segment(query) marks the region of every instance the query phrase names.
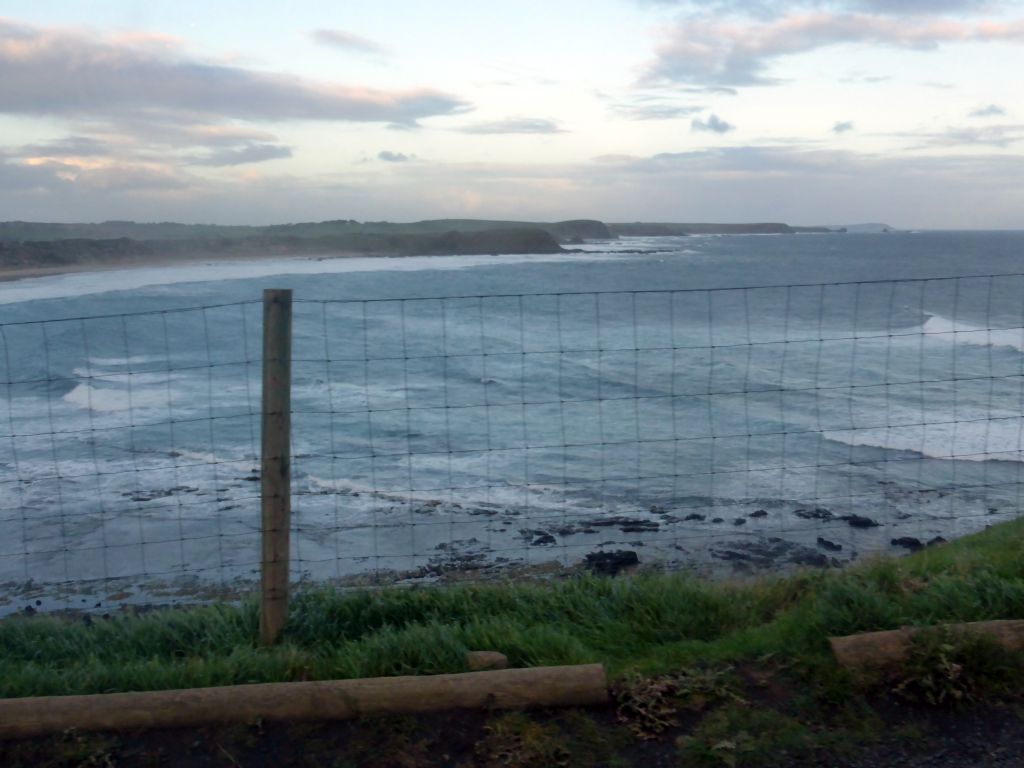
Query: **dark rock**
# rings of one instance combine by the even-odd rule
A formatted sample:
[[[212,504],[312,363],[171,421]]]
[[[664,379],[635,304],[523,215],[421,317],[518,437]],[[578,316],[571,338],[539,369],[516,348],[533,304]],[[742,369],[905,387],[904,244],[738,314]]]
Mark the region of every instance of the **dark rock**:
[[[822,537],[817,537],[817,545],[824,550],[835,552],[842,551],[842,545],[833,542]]]
[[[705,515],[697,513],[691,513],[683,518],[684,521],[703,521],[707,518]]]
[[[840,516],[838,519],[845,521],[852,527],[863,529],[874,527],[879,527],[880,524],[869,518],[853,514]]]
[[[815,567],[827,567],[835,564],[833,560],[821,553],[806,549],[795,550],[791,555],[790,559],[794,564]]]
[[[724,519],[720,517],[716,517],[711,520],[712,523],[720,523],[724,522]]]
[[[622,532],[631,532],[658,531],[660,528],[660,523],[654,521],[631,518],[620,516],[614,516],[605,518],[596,518],[584,521],[583,524],[590,527],[619,527]]]
[[[135,491],[122,493],[122,496],[126,497],[135,502],[144,502],[156,499],[169,497],[173,495],[176,489],[166,489],[158,490],[154,489],[149,491]]]
[[[767,510],[759,509],[749,514],[749,518],[762,518],[768,515]]]
[[[927,547],[935,546],[941,544],[947,543],[947,540],[941,536],[936,536],[928,541],[926,544]]]
[[[775,537],[771,537],[763,541],[734,541],[712,547],[710,552],[713,557],[733,563],[748,571],[753,569],[772,570],[786,563],[805,566],[826,567],[836,565],[834,560],[808,547]]]
[[[800,518],[810,520],[814,519],[819,520],[830,520],[834,518],[833,513],[827,509],[818,507],[810,510],[801,508],[801,509],[794,510],[794,515]]]
[[[532,546],[544,546],[556,544],[557,540],[549,531],[542,529],[519,529],[520,536]]]
[[[649,524],[643,523],[641,524],[630,524],[620,527],[620,531],[626,533],[647,532],[658,531],[661,526],[657,523],[653,523]]]
[[[639,558],[636,552],[625,550],[619,550],[612,552],[596,552],[586,555],[584,562],[584,568],[598,575],[614,576],[627,570],[633,569],[639,565]]]
[[[902,537],[891,539],[891,545],[896,546],[903,547],[912,551],[916,551],[920,549],[924,546],[920,540],[914,537],[905,536]]]
[[[712,552],[713,556],[719,559],[727,561],[749,561],[754,559],[753,554],[730,549],[726,550],[713,550]]]
[[[738,517],[733,520],[732,523],[735,526],[740,526],[745,525],[747,521],[746,518]]]

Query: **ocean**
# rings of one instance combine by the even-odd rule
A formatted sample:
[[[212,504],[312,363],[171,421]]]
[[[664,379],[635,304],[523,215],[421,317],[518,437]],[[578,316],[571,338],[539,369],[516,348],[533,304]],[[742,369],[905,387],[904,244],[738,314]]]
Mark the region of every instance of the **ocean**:
[[[592,552],[633,551],[643,565],[688,568],[713,578],[803,566],[832,567],[877,552],[897,553],[968,533],[1017,515],[1020,510],[1024,389],[1024,232],[923,232],[919,233],[631,238],[586,243],[578,252],[550,255],[265,260],[77,273],[0,284],[0,611],[196,601],[244,593],[259,575],[259,408],[262,289],[291,288],[294,293],[292,561],[295,579],[346,584],[427,582],[454,577],[501,577],[577,566]]]

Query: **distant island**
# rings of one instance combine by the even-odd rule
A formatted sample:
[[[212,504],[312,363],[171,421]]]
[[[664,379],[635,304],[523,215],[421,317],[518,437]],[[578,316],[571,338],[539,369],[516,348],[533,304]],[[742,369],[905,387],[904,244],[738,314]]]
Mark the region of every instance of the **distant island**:
[[[843,228],[793,226],[781,223],[608,223],[587,219],[547,222],[459,219],[443,219],[404,223],[342,220],[262,226],[245,226],[117,221],[82,223],[0,222],[0,274],[11,278],[103,267],[138,266],[211,260],[242,259],[283,256],[393,256],[469,254],[557,253],[588,240],[612,239],[622,236],[676,236],[722,234],[786,234],[838,232]]]

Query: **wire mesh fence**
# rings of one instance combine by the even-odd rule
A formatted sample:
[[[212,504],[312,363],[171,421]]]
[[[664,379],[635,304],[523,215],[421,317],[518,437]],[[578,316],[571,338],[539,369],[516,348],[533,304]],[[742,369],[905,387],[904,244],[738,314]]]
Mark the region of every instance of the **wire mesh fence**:
[[[830,566],[877,552],[901,552],[958,536],[1017,515],[1020,508],[1024,393],[1024,275],[736,288],[295,302],[292,365],[292,579],[353,585],[512,576],[577,567],[597,552],[633,552],[641,563],[718,575],[802,566]],[[0,422],[0,581],[10,611],[39,600],[41,607],[224,598],[249,590],[259,575],[259,382],[261,319],[258,301],[178,311],[0,324],[5,425]]]

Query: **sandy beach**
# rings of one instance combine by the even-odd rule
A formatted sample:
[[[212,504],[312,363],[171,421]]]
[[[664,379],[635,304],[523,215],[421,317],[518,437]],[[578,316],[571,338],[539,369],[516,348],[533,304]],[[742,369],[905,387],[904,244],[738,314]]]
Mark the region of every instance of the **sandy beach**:
[[[0,283],[67,274],[128,270],[135,269],[177,267],[207,265],[223,263],[258,262],[270,260],[319,261],[349,258],[386,257],[388,254],[358,253],[347,253],[314,256],[287,254],[248,254],[240,256],[232,256],[228,255],[213,257],[206,256],[193,258],[157,258],[117,262],[72,264],[49,267],[0,267]]]

